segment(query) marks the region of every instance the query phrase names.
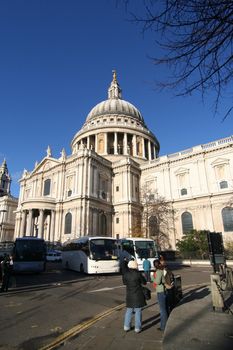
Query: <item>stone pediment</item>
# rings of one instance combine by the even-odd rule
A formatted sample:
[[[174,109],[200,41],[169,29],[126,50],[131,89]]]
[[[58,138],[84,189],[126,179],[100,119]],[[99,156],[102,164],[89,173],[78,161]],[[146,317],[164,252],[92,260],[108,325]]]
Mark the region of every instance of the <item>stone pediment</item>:
[[[216,160],[211,163],[211,164],[213,167],[216,166],[224,164],[228,164],[229,163],[229,159],[223,158],[217,158]]]
[[[175,171],[173,172],[177,175],[187,173],[189,173],[189,169],[187,168],[181,167]]]
[[[41,162],[35,165],[35,167],[32,172],[34,174],[38,172],[44,171],[48,170],[61,163],[60,161],[54,158],[50,157],[45,157]]]

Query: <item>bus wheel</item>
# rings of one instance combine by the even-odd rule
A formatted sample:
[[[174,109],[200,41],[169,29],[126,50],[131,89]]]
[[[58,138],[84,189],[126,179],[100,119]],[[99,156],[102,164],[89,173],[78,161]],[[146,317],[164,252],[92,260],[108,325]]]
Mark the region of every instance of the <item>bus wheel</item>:
[[[83,273],[84,273],[84,267],[82,263],[80,266],[80,272]]]

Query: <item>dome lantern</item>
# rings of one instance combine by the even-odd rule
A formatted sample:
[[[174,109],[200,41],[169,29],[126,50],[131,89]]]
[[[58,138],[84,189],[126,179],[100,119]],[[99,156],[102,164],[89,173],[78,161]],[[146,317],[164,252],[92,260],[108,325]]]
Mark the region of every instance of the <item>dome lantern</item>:
[[[111,71],[113,72],[113,79],[110,86],[108,90],[108,99],[119,99],[117,98],[121,99],[122,97],[121,93],[122,91],[117,81],[116,72],[115,70]]]

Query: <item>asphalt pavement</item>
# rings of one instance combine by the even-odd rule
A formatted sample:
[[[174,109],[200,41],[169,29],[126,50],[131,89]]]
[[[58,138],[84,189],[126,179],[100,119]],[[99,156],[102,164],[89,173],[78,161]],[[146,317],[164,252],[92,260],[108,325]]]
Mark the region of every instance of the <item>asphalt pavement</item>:
[[[173,350],[183,349],[188,350],[233,350],[233,313],[232,292],[224,292],[226,310],[213,310],[213,305],[210,285],[196,285],[183,291],[183,298],[170,315],[164,333],[158,330],[160,319],[156,293],[152,290],[152,297],[143,310],[142,332],[138,334],[134,333],[134,328],[128,332],[123,331],[123,323],[125,306],[123,305],[103,317],[97,317],[90,326],[84,329],[80,328],[72,337],[69,337],[57,347],[48,347],[43,349],[86,350]]]
[[[210,284],[202,283],[187,287],[183,291],[183,297],[169,317],[164,333],[158,330],[160,323],[159,309],[155,291],[149,283],[148,286],[152,291],[152,297],[143,310],[142,332],[136,334],[133,328],[128,332],[123,331],[123,323],[125,308],[124,304],[118,306],[103,313],[98,315],[94,318],[76,326],[58,337],[54,343],[49,344],[37,350],[50,350],[54,349],[75,350],[166,350],[233,350],[233,296],[232,291],[221,291],[224,302],[224,310],[220,308],[213,310],[213,296]],[[8,292],[12,294],[15,288]]]

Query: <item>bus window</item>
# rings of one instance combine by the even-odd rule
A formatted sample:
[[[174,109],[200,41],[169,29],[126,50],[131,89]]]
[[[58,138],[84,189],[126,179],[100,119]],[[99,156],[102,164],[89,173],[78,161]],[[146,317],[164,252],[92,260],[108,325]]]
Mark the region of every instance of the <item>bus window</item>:
[[[154,243],[153,243],[146,241],[137,241],[135,242],[136,252],[137,254],[140,259],[149,258],[153,258],[155,257],[157,253],[155,249]]]
[[[118,254],[117,253],[117,246],[115,241],[114,240],[96,239],[92,239],[90,242],[90,249],[92,257],[95,260],[100,260],[98,259],[104,260],[108,260],[117,259]]]
[[[83,252],[88,256],[90,255],[89,242],[87,241],[82,241],[84,242],[80,242],[78,245],[78,249],[82,251]]]
[[[122,250],[127,252],[128,253],[133,256],[135,256],[134,252],[134,248],[133,241],[129,241],[125,240],[127,241],[122,241],[121,244]]]
[[[41,272],[45,270],[46,254],[46,245],[44,240],[34,237],[27,236],[29,237],[17,238],[14,245],[13,254],[14,268],[13,266],[14,271],[19,272],[27,271],[28,272]]]

